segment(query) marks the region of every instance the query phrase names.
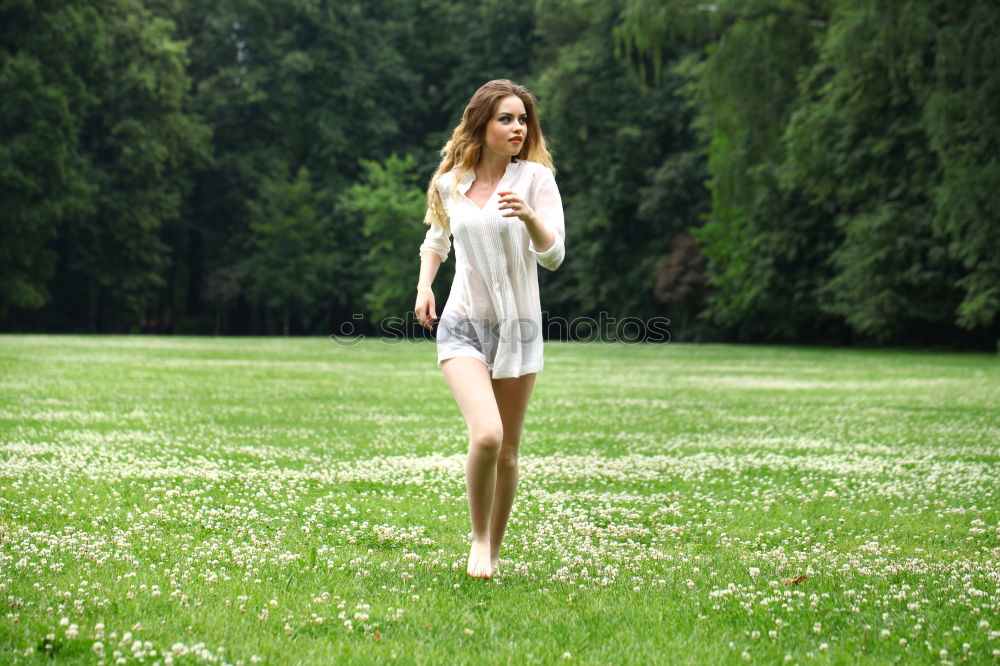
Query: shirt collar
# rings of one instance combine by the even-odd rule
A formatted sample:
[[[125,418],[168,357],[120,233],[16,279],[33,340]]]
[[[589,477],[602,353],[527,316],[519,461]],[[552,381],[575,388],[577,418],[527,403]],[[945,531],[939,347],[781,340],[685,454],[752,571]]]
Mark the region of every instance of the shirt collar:
[[[466,173],[458,184],[458,192],[464,196],[476,178],[475,170],[473,169]],[[505,168],[505,172],[500,181],[501,183],[513,166],[520,164],[520,159],[515,158],[515,160],[509,162]]]

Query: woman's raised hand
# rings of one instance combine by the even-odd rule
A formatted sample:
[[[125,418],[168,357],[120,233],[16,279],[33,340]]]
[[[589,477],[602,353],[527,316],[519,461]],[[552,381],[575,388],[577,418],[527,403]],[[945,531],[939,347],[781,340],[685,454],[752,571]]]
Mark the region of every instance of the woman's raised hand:
[[[498,193],[500,197],[499,202],[499,209],[509,211],[502,214],[503,217],[517,217],[526,223],[534,219],[535,214],[533,210],[524,200],[521,196],[514,192],[510,191],[504,191]]]
[[[437,318],[435,304],[434,293],[430,287],[418,287],[416,300],[414,308],[414,312],[419,323],[429,331],[432,331],[432,324]]]

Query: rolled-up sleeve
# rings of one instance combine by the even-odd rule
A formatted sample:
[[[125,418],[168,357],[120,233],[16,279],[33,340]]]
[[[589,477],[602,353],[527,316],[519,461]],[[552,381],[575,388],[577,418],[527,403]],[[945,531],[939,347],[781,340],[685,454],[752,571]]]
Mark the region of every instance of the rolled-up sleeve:
[[[447,231],[436,222],[432,222],[419,249],[420,254],[426,251],[432,251],[439,255],[443,263],[447,260],[451,246],[450,235]]]
[[[538,219],[553,235],[554,240],[551,246],[542,252],[535,251],[533,244],[529,243],[529,250],[539,265],[549,270],[556,270],[564,260],[565,254],[565,226],[563,209],[560,194],[552,171],[548,168],[541,168],[534,184],[532,200],[529,202]]]

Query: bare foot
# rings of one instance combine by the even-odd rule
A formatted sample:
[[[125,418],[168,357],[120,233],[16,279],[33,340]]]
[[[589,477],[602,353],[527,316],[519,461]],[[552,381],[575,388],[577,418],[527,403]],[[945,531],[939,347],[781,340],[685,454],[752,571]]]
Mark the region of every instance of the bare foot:
[[[479,542],[473,541],[470,550],[467,567],[467,572],[469,576],[477,578],[490,578],[493,571],[490,560],[490,549],[489,542]]]

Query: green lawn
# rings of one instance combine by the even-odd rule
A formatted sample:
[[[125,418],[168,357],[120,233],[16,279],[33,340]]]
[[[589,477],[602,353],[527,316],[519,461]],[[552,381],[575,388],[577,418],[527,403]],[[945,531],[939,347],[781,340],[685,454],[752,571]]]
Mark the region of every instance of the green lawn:
[[[752,346],[549,344],[521,446],[521,480],[497,577],[485,582],[465,576],[469,526],[463,473],[465,426],[437,366],[432,343],[342,345],[326,339],[38,336],[0,337],[0,663],[172,663],[177,664],[484,663],[996,663],[1000,662],[1000,356]]]

